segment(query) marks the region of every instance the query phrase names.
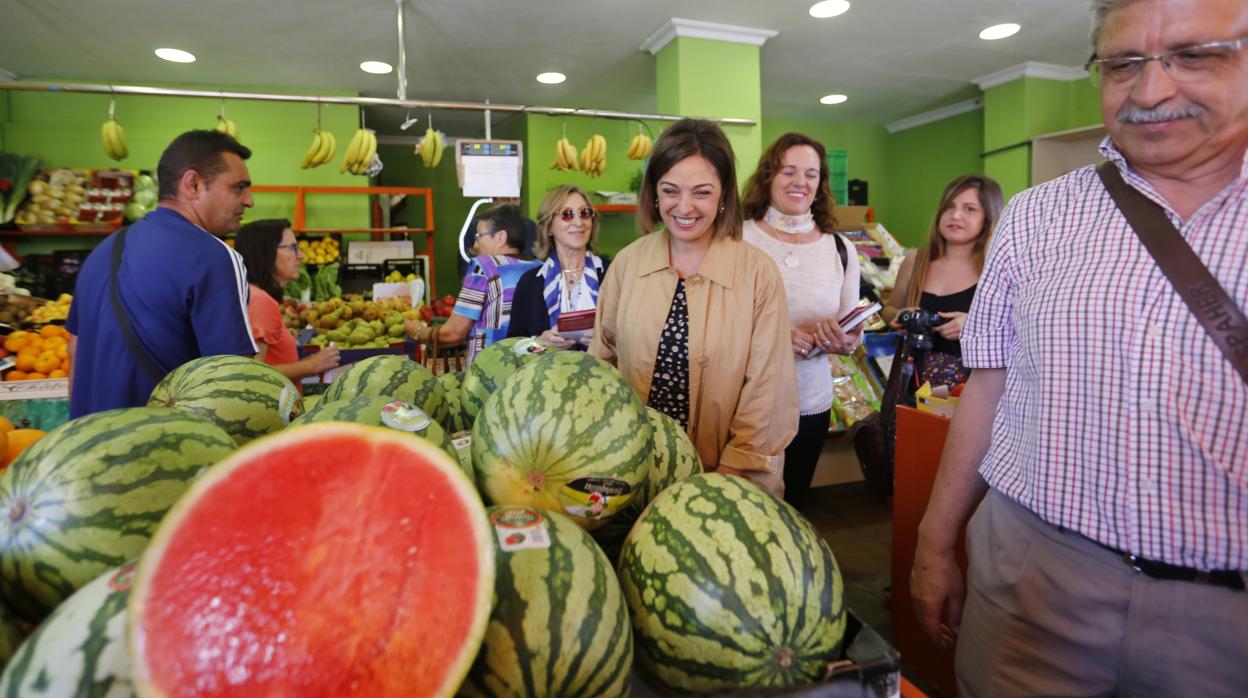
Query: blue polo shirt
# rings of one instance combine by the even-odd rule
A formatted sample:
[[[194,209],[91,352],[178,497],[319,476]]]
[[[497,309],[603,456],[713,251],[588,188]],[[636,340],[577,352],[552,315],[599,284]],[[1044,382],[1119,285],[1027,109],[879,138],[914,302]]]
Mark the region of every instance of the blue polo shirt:
[[[248,287],[243,259],[225,243],[169,208],[159,208],[129,227],[118,276],[119,295],[138,339],[165,374],[191,359],[218,354],[251,355],[256,353],[247,314]],[[144,406],[157,380],[148,375],[131,352],[116,321],[110,299],[111,258],[116,234],[105,239],[85,260],[77,280],[74,297],[65,328],[77,337],[70,408],[71,419],[112,408]]]

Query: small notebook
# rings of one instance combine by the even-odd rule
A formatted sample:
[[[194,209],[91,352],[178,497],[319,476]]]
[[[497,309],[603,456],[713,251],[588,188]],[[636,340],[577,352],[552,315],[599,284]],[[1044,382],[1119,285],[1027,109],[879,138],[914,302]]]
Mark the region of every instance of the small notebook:
[[[839,322],[841,329],[847,332],[852,330],[859,325],[866,321],[874,314],[883,308],[877,301],[864,306],[860,305],[840,319]]]
[[[556,320],[556,329],[562,337],[573,340],[582,344],[588,344],[595,323],[596,309],[590,309],[574,312],[562,312]]]

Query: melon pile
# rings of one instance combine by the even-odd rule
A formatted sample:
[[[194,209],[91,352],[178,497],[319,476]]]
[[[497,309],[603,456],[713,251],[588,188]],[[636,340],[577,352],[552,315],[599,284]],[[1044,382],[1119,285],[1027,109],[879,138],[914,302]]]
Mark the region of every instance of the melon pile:
[[[644,406],[615,368],[585,353],[556,351],[536,340],[505,340],[482,351],[467,373],[438,376],[402,356],[379,356],[353,365],[306,411],[298,390],[278,372],[252,359],[222,356],[200,358],[174,370],[154,390],[148,407],[108,411],[66,423],[20,455],[0,482],[0,632],[0,695],[93,696],[270,695],[341,696],[627,696],[635,663],[666,689],[684,692],[811,683],[839,651],[845,621],[836,560],[796,511],[744,480],[706,475],[689,438],[673,420]]]

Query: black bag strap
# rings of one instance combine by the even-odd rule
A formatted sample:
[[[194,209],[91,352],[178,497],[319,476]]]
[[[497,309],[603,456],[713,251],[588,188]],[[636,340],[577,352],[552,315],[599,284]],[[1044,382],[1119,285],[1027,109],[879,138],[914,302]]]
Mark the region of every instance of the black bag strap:
[[[1161,207],[1127,184],[1114,164],[1107,161],[1097,167],[1098,175],[1117,206],[1170,283],[1244,382],[1248,385],[1248,319],[1175,228]]]
[[[847,272],[848,262],[848,252],[846,244],[844,240],[839,233],[833,232],[835,242],[842,266],[844,272]]]
[[[127,346],[141,368],[154,380],[158,382],[163,379],[167,372],[161,368],[134,333],[130,319],[121,302],[118,286],[118,277],[128,225],[116,233],[112,250],[110,276],[110,295],[113,312]]]

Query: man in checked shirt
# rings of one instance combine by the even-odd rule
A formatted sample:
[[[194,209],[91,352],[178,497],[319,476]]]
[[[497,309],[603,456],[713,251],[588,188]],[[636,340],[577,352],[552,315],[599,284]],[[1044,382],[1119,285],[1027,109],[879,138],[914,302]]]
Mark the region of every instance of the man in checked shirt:
[[[1178,295],[1122,216],[1091,166],[1023,192],[1012,199],[997,227],[976,298],[962,335],[964,363],[975,368],[951,427],[935,487],[920,529],[911,585],[916,612],[927,633],[947,646],[954,643],[961,696],[1070,695],[1243,695],[1248,689],[1248,592],[1248,388]],[[1240,309],[1248,303],[1248,0],[1092,0],[1095,56],[1088,67],[1100,90],[1103,119],[1110,134],[1101,148],[1129,185],[1157,202]],[[957,532],[983,494],[966,534],[971,567],[965,587],[953,554]]]

